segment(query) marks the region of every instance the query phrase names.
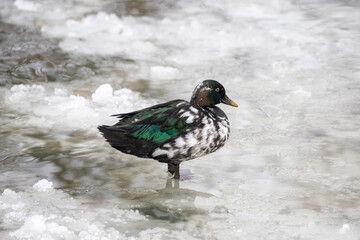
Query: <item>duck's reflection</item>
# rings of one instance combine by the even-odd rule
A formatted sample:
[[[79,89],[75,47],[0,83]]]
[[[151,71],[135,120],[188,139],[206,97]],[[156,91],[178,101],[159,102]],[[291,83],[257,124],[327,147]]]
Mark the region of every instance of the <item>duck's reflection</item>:
[[[197,215],[202,215],[207,213],[203,210],[196,207],[195,202],[196,197],[209,197],[213,196],[213,195],[180,187],[182,181],[180,180],[173,179],[169,176],[166,180],[165,188],[156,190],[150,193],[140,195],[132,199],[132,201],[135,207],[133,209],[138,211],[143,214],[151,218],[162,220],[167,220],[171,222],[186,221],[190,216]]]
[[[180,180],[174,179],[170,179],[172,178],[168,177],[166,182],[165,189],[171,189],[171,188],[175,189],[179,189],[180,184]],[[170,174],[169,175],[170,177]]]
[[[195,202],[197,197],[211,197],[214,195],[185,188],[181,188],[182,183],[185,186],[193,185],[197,186],[195,177],[189,169],[181,169],[181,180],[174,179],[169,175],[165,177],[165,169],[161,168],[153,162],[125,156],[121,159],[117,156],[105,158],[98,158],[98,152],[102,153],[101,149],[90,149],[87,151],[76,152],[75,150],[65,151],[60,145],[55,142],[40,148],[32,148],[28,151],[30,155],[37,159],[36,164],[42,163],[55,164],[58,170],[52,174],[51,180],[55,183],[56,187],[62,189],[68,193],[75,196],[83,196],[87,198],[91,204],[98,204],[109,202],[116,204],[121,208],[137,210],[144,215],[150,218],[175,222],[184,221],[188,220],[190,216],[207,214],[206,211],[197,207]],[[51,155],[47,150],[51,149]],[[54,159],[57,155],[62,156]]]

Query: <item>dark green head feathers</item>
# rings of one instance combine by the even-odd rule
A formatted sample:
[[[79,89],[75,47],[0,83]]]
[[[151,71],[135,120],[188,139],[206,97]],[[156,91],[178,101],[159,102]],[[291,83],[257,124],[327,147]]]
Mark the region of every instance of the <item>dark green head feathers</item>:
[[[184,161],[199,157],[212,152],[223,146],[229,136],[230,128],[229,122],[224,112],[214,105],[222,103],[237,107],[237,104],[228,98],[225,92],[225,88],[218,82],[214,80],[205,80],[196,87],[191,98],[190,102],[178,99],[146,108],[141,110],[128,113],[113,115],[121,119],[114,126],[99,126],[98,128],[111,146],[122,152],[144,158],[150,158],[169,164],[169,172],[174,173],[174,178],[179,178],[179,164]]]
[[[236,107],[238,106],[237,104],[228,98],[225,92],[225,88],[218,82],[214,80],[206,80],[201,83],[194,89],[192,97],[190,103],[193,104],[197,105],[201,107],[212,107],[216,105],[217,104],[222,103]]]

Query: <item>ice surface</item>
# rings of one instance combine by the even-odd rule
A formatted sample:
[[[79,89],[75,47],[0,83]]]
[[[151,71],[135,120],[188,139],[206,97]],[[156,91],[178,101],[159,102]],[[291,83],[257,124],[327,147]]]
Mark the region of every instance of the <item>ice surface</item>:
[[[30,0],[18,0],[14,1],[10,0],[5,0],[0,3],[2,7],[1,15],[6,16],[6,18],[2,20],[5,22],[28,26],[34,26],[32,25],[42,26],[45,22],[47,23],[58,24],[59,22],[63,22],[69,18],[75,17],[82,16],[104,5],[101,1],[95,0],[88,4],[88,0],[81,0],[77,2],[80,4],[73,4],[73,2],[61,1],[59,5],[55,4],[51,1],[45,0],[36,1]]]
[[[1,50],[0,125],[0,189],[0,239],[345,239],[358,240],[360,235],[360,173],[359,70],[360,54],[357,50],[360,37],[359,4],[355,1],[310,0],[304,1],[273,0],[209,1],[177,1],[162,8],[156,0],[152,9],[141,1],[92,1],[0,0],[0,15],[5,31],[1,36],[7,49]],[[231,128],[230,139],[224,148],[210,155],[181,164],[182,181],[176,182],[166,177],[166,164],[122,154],[108,146],[96,129],[98,124],[114,124],[117,120],[108,115],[134,110],[176,98],[189,99],[194,87],[203,79],[215,78],[225,86],[229,97],[239,104],[238,108],[220,106],[229,117]],[[144,14],[132,14],[135,10]]]
[[[127,210],[123,210],[112,204],[86,202],[75,199],[59,190],[51,191],[42,191],[53,184],[43,179],[34,184],[33,189],[29,189],[25,192],[16,192],[6,189],[0,197],[0,204],[2,224],[10,229],[7,236],[16,239],[125,239],[125,233],[132,232],[126,228],[139,226],[148,220],[137,211]],[[140,232],[140,235],[146,235],[146,232]],[[91,207],[92,211],[88,212],[88,207]],[[139,239],[145,239],[140,237]]]
[[[152,66],[151,69],[151,78],[155,80],[162,80],[173,79],[177,79],[178,77],[179,71],[175,68],[167,66]]]
[[[74,52],[78,52],[88,54],[113,55],[125,54],[129,57],[143,59],[154,52],[156,49],[151,42],[146,40],[149,36],[144,32],[143,25],[139,26],[135,29],[130,26],[134,23],[134,19],[130,17],[123,20],[121,20],[114,14],[109,14],[102,12],[97,13],[99,14],[87,16],[80,21],[72,20],[67,20],[65,25],[50,26],[46,25],[42,27],[42,31],[46,34],[52,37],[60,37],[65,39],[60,44],[61,48],[67,51]]]
[[[148,103],[137,94],[125,88],[114,91],[110,84],[105,84],[98,87],[90,97],[85,97],[69,92],[67,89],[59,87],[47,88],[41,85],[21,85],[16,85],[5,91],[5,103],[9,108],[19,112],[26,113],[28,116],[13,123],[16,125],[27,126],[35,126],[47,129],[61,130],[67,132],[77,130],[87,130],[91,132],[97,132],[96,126],[111,121],[109,116],[115,113],[120,113],[132,111],[138,108],[145,107]],[[113,118],[112,122],[116,122]]]
[[[34,2],[30,1],[18,0],[16,0],[14,4],[15,6],[21,10],[28,11],[35,11],[37,10],[39,6]]]

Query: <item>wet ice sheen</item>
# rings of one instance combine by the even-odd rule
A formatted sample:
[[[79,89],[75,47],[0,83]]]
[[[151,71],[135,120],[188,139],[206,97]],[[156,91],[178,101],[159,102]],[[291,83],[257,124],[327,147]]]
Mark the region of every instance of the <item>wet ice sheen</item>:
[[[108,1],[60,1],[3,0],[0,4],[1,19],[19,38],[18,27],[37,28],[42,51],[34,51],[34,46],[15,44],[12,50],[24,54],[25,58],[6,64],[11,58],[10,48],[2,52],[1,68],[7,77],[14,73],[22,84],[1,85],[0,116],[0,189],[0,239],[345,239],[358,240],[360,235],[360,177],[359,67],[360,55],[357,50],[360,37],[358,14],[360,6],[356,1],[232,1],[178,1],[159,12],[139,17],[129,14],[117,15],[116,4]],[[95,128],[99,124],[112,124],[117,121],[108,115],[135,110],[175,98],[189,99],[194,86],[207,77],[217,79],[226,87],[229,97],[239,104],[239,109],[221,107],[227,113],[231,126],[230,139],[224,148],[213,154],[182,164],[182,181],[174,182],[166,178],[166,165],[122,154],[109,147]],[[52,82],[35,76],[46,69],[53,74],[64,72],[72,81],[61,82],[57,78]],[[87,63],[86,69],[93,74],[80,74],[81,63]],[[146,6],[139,3],[135,6],[143,13]],[[45,53],[51,44],[51,55]],[[39,71],[32,74],[34,65]]]
[[[0,198],[0,206],[2,213],[3,225],[8,226],[21,225],[21,227],[8,233],[8,236],[18,239],[124,239],[128,227],[136,227],[148,220],[137,211],[117,209],[116,204],[112,204],[107,206],[101,203],[80,201],[73,198],[60,190],[49,191],[49,186],[53,184],[43,179],[34,184],[33,189],[25,192],[15,192],[6,188]],[[109,227],[109,222],[118,228]],[[93,209],[89,212],[89,208]]]

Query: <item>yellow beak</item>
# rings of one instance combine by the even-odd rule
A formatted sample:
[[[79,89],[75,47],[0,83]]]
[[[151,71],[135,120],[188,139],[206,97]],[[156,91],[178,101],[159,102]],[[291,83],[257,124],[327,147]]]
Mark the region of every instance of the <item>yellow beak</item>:
[[[221,98],[221,101],[222,103],[233,106],[234,107],[238,107],[238,105],[234,102],[226,95],[225,96],[222,100]]]

